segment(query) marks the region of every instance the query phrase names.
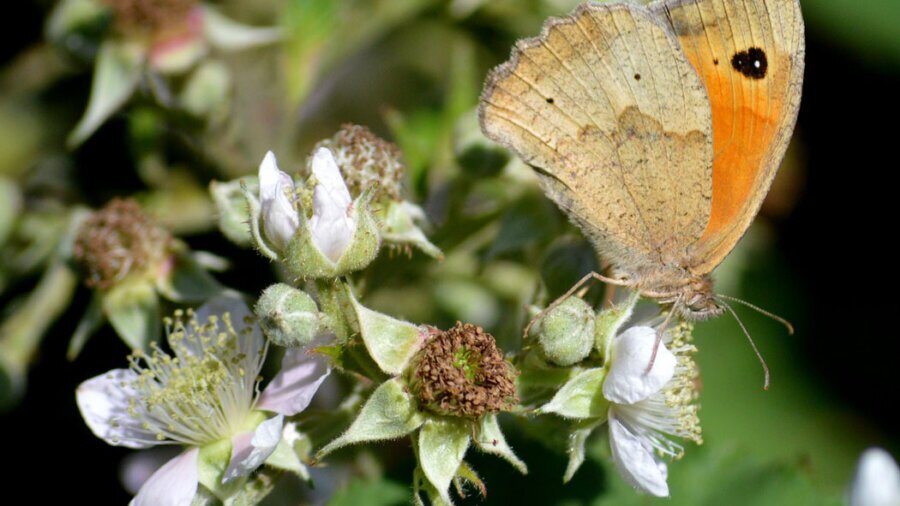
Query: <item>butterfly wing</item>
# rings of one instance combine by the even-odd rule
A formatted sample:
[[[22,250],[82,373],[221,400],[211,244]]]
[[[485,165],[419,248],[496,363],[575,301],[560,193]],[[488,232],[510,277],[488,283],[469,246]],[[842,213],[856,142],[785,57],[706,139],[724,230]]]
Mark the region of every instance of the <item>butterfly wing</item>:
[[[708,98],[699,77],[685,57],[668,24],[645,6],[630,4],[584,4],[568,17],[548,20],[540,36],[518,42],[508,62],[496,68],[488,78],[478,111],[483,129],[489,137],[509,147],[537,170],[546,193],[578,224],[604,256],[619,267],[633,273],[648,265],[679,263],[702,234],[708,220],[712,190],[712,130]]]
[[[712,190],[712,206],[708,223],[692,254],[690,269],[696,274],[708,274],[722,261],[743,235],[759,209],[786,151],[799,109],[804,65],[804,27],[798,0],[660,0],[651,5],[650,9],[667,22],[680,41],[683,51],[702,79],[709,95],[712,114],[714,158]]]

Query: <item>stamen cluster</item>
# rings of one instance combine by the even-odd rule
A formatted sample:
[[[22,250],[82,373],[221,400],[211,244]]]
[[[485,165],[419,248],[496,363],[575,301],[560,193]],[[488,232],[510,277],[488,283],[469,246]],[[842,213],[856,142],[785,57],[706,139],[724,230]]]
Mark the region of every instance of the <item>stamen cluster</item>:
[[[458,323],[446,332],[434,332],[414,358],[411,382],[412,389],[424,406],[440,414],[473,418],[477,418],[485,414],[509,410],[518,402],[514,381],[514,371],[496,345],[494,337],[476,325]]]
[[[401,181],[405,169],[401,159],[401,153],[397,146],[378,137],[366,127],[352,124],[344,124],[341,129],[332,139],[321,142],[319,146],[323,146],[332,150],[345,181],[352,195],[358,195],[364,190],[370,187],[376,187],[375,201],[390,200],[401,201]]]
[[[102,209],[96,212],[83,223],[75,240],[73,253],[75,257],[84,268],[86,274],[85,284],[90,287],[103,289],[108,288],[125,278],[130,273],[143,271],[161,260],[171,240],[170,234],[144,213],[138,204],[133,200],[115,198]]]
[[[157,442],[167,440],[197,446],[224,439],[237,432],[246,421],[254,406],[259,379],[258,375],[265,357],[265,349],[253,349],[245,344],[253,341],[247,337],[239,335],[253,332],[249,325],[236,330],[227,312],[220,318],[211,316],[202,324],[197,321],[192,312],[187,311],[188,321],[184,322],[185,313],[177,310],[174,319],[166,318],[166,325],[171,355],[154,343],[152,355],[136,352],[130,358],[130,368],[137,376],[129,387],[135,392],[129,407],[129,414],[140,421],[144,429],[156,434]]]
[[[118,29],[126,33],[138,33],[156,34],[172,27],[182,25],[187,17],[198,4],[197,0],[101,0],[112,10],[115,23]]]

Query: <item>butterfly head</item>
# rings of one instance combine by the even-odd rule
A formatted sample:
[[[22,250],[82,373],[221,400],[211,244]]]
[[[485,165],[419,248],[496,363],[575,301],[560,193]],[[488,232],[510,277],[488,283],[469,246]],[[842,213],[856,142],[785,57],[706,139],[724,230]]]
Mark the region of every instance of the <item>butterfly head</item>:
[[[675,300],[675,309],[684,319],[692,321],[704,320],[721,315],[725,310],[717,300],[714,292],[712,279],[707,275],[689,278]]]

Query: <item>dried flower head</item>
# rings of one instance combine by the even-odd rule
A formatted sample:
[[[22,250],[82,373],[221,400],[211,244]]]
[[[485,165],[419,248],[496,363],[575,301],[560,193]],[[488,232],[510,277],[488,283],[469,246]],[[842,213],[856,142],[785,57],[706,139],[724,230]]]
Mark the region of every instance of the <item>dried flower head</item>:
[[[343,125],[340,131],[332,138],[321,142],[317,147],[326,147],[332,150],[351,194],[356,196],[369,187],[376,187],[375,201],[390,200],[401,201],[401,182],[404,171],[404,167],[401,161],[401,153],[397,146],[378,137],[366,127],[349,123]]]
[[[458,323],[455,327],[443,332],[434,332],[414,358],[410,386],[422,405],[439,414],[475,418],[480,417],[484,414],[510,410],[518,401],[514,381],[515,372],[496,345],[494,337],[476,325]]]
[[[75,258],[84,267],[87,287],[107,289],[133,272],[143,272],[162,261],[171,241],[171,235],[147,215],[134,200],[115,198],[102,209],[96,212],[83,223],[75,240],[73,253]]]
[[[116,27],[126,33],[135,33],[156,34],[164,32],[173,27],[178,27],[183,25],[190,14],[198,4],[198,0],[101,0],[112,10]]]

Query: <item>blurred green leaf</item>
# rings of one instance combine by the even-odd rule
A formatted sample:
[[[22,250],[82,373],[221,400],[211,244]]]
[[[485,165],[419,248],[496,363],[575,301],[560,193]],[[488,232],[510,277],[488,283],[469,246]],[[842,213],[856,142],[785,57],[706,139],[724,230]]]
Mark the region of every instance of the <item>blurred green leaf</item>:
[[[373,506],[400,506],[410,504],[411,492],[408,487],[389,480],[378,480],[356,479],[351,481],[343,488],[337,491],[328,503],[328,506],[356,506],[360,505]]]
[[[130,349],[148,351],[150,343],[160,339],[162,330],[158,296],[152,284],[137,279],[137,281],[117,284],[103,295],[103,310],[109,321],[120,337]]]

